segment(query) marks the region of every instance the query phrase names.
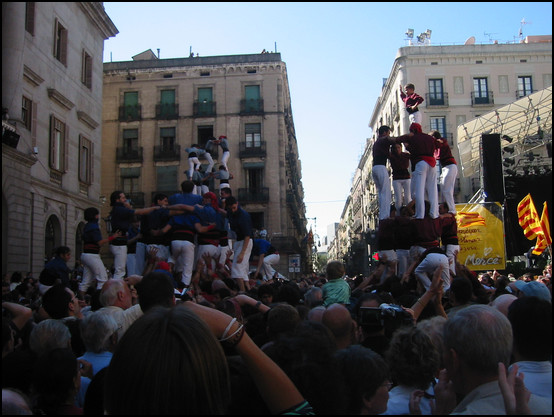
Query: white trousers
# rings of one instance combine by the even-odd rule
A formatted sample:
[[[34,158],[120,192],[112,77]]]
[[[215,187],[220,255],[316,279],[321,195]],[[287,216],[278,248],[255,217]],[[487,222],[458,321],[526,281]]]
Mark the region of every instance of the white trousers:
[[[210,153],[208,152],[207,151],[204,155],[207,161],[208,161],[208,165],[206,169],[206,173],[211,173],[214,165],[214,162],[212,157]]]
[[[416,209],[415,213],[415,217],[419,219],[423,219],[425,215],[425,196],[426,194],[430,205],[430,217],[435,218],[439,217],[438,208],[438,193],[436,168],[432,167],[426,162],[422,160],[418,162],[412,175],[414,187],[414,196]]]
[[[211,261],[210,270],[215,271],[216,264],[214,263],[219,262],[220,253],[220,247],[210,244],[201,244],[203,245],[198,245],[198,249],[196,253],[196,264],[201,258],[203,261],[203,255],[206,254],[211,257]],[[207,265],[204,269],[206,270]]]
[[[392,196],[391,195],[391,182],[388,171],[385,165],[374,165],[372,168],[372,177],[377,189],[378,194],[379,210],[379,220],[385,219],[390,217],[390,208]]]
[[[201,165],[200,161],[199,161],[198,157],[190,157],[188,158],[189,168],[188,172],[189,174],[189,179],[192,180],[192,178],[194,171],[198,169]]]
[[[244,240],[240,241],[235,241],[233,245],[233,261],[231,269],[231,278],[236,279],[242,279],[245,281],[249,281],[249,260],[251,253],[253,245],[253,240],[250,238],[241,263],[237,263],[238,257],[241,252],[243,248]]]
[[[264,281],[272,280],[276,272],[273,265],[278,265],[280,261],[280,254],[272,254],[270,255],[264,256],[263,263],[261,270]],[[278,278],[284,278],[280,273],[276,273]]]
[[[454,196],[454,191],[455,183],[458,173],[458,169],[456,164],[450,164],[442,168],[441,179],[441,191],[440,202],[446,202],[450,213],[456,214],[456,210]]]
[[[195,262],[195,246],[192,242],[181,240],[173,240],[171,244],[172,257],[175,262],[175,271],[181,271],[181,282],[187,286],[190,285]]]
[[[114,257],[113,264],[114,271],[113,276],[114,279],[122,279],[125,277],[126,273],[127,249],[127,245],[118,246],[114,245],[110,245],[111,252]]]
[[[141,275],[143,275],[144,267],[145,269],[146,253],[146,244],[142,242],[137,242],[136,249],[135,266],[135,270],[136,274]]]
[[[456,255],[456,251],[459,255],[460,249],[460,245],[448,244],[445,248],[447,259],[448,257],[450,271],[451,271],[454,276],[456,276],[456,274],[455,263],[457,258]]]
[[[402,179],[400,180],[394,180],[392,181],[394,193],[394,199],[397,212],[399,215],[399,211],[402,206],[406,206],[410,203],[411,199],[411,179]]]
[[[410,114],[409,115],[409,119],[410,123],[417,123],[421,125],[422,121],[422,115],[420,111],[417,111],[417,112]]]
[[[443,282],[443,288],[446,293],[450,286],[450,271],[447,256],[440,253],[429,253],[421,263],[416,268],[414,274],[423,287],[428,290],[431,284],[432,277],[436,269],[440,266],[442,266],[441,278]]]
[[[96,288],[101,289],[103,285],[108,279],[106,268],[99,254],[86,253],[82,253],[80,259],[83,266],[83,273],[82,280],[78,287],[80,291],[86,292],[90,286],[96,282]]]
[[[222,155],[221,161],[221,165],[225,166],[226,170],[229,171],[228,169],[227,162],[228,161],[230,156],[230,152],[228,151],[224,151]]]

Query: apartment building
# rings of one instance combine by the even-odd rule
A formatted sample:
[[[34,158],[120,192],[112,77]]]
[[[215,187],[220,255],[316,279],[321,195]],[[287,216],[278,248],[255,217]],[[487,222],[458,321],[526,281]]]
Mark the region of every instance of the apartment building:
[[[229,184],[242,207],[250,213],[255,229],[267,229],[269,241],[281,252],[280,272],[287,276],[288,255],[302,254],[303,263],[310,259],[306,246],[301,247],[302,238],[306,235],[304,192],[301,180],[301,169],[292,113],[286,66],[279,53],[270,53],[200,57],[191,55],[185,58],[159,59],[150,49],[133,57],[131,61],[104,63],[102,173],[101,191],[107,202],[102,207],[102,216],[106,217],[110,211],[109,196],[113,190],[123,190],[136,208],[152,205],[154,193],[161,192],[170,195],[179,191],[181,182],[187,178],[185,171],[189,168],[186,149],[195,144],[202,146],[212,137],[227,136],[230,148],[229,171],[233,176]],[[216,170],[221,162],[222,152],[221,147],[214,158]],[[217,192],[218,180],[211,180],[209,188]],[[200,161],[205,169],[208,163],[200,156]]]
[[[71,268],[81,252],[81,230],[84,225],[83,212],[87,207],[99,207],[102,103],[102,61],[104,40],[117,34],[118,30],[105,12],[101,2],[2,2],[2,272],[32,272],[36,278],[57,246],[66,245],[72,250]]]
[[[422,114],[422,126],[425,133],[436,129],[448,140],[456,160],[460,160],[457,142],[457,127],[552,85],[552,36],[528,36],[521,43],[476,45],[469,42],[464,45],[427,45],[407,46],[399,49],[388,78],[384,80],[381,94],[378,98],[368,124],[374,133],[368,140],[358,168],[364,185],[361,191],[353,184],[351,197],[355,191],[360,199],[361,225],[354,230],[354,242],[362,240],[370,244],[378,223],[378,210],[376,189],[371,177],[371,150],[380,125],[392,126],[394,136],[408,133],[409,122],[407,113],[399,94],[399,87],[411,83],[415,85],[415,91],[426,100],[419,107]],[[482,187],[482,179],[478,171],[465,178],[460,170],[455,188],[455,202],[468,202]],[[350,245],[340,248],[336,256],[342,256],[352,251]],[[367,250],[369,255],[372,251],[370,245]],[[341,219],[341,225],[349,219]]]

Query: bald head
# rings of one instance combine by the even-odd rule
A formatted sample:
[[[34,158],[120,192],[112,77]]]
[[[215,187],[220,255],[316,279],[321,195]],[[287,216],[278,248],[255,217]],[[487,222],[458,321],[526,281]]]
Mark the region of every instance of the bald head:
[[[337,347],[340,349],[348,346],[353,343],[354,320],[353,320],[349,311],[344,305],[335,303],[327,307],[322,316],[322,323],[331,330],[337,341]]]
[[[495,308],[503,314],[503,315],[507,317],[509,307],[517,298],[515,295],[511,294],[503,294],[494,299],[490,304],[491,306]]]

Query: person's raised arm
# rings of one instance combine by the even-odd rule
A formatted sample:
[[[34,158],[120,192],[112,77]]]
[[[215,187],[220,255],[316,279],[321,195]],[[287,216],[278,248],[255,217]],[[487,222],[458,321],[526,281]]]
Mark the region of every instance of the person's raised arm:
[[[12,302],[2,301],[2,307],[9,311],[12,316],[11,320],[20,331],[32,317],[33,313],[31,309],[20,304]]]
[[[218,340],[224,339],[223,343],[232,344],[243,360],[252,378],[269,410],[273,414],[279,414],[304,402],[305,400],[294,384],[282,369],[274,362],[256,345],[245,331],[243,325],[238,323],[230,316],[218,310],[207,307],[188,301],[183,304],[199,316],[210,328]]]

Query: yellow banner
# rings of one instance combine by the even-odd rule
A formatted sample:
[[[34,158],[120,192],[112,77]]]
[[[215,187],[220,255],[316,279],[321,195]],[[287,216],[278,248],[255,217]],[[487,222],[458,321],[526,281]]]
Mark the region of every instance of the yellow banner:
[[[504,270],[506,266],[505,238],[503,220],[503,210],[501,204],[497,202],[490,202],[492,203],[456,204],[459,243],[460,247],[460,252],[458,255],[458,261],[463,265],[474,271],[488,270]]]

